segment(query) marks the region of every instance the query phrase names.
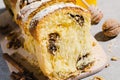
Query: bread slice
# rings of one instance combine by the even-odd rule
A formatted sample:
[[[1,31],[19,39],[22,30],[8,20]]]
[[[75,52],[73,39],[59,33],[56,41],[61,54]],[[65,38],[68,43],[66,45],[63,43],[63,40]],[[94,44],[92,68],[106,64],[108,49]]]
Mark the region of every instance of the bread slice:
[[[71,3],[59,2],[59,0],[58,1],[57,3],[51,4],[48,3],[49,6],[43,6],[42,3],[39,2],[39,5],[37,5],[38,3],[35,3],[38,1],[33,2],[28,5],[23,5],[23,6],[18,13],[19,9],[16,8],[16,11],[13,11],[15,20],[19,25],[23,32],[23,33],[25,40],[25,48],[30,52],[35,54],[37,58],[41,71],[43,72],[45,76],[49,77],[49,79],[54,80],[64,80],[72,76],[76,76],[82,73],[83,72],[85,67],[94,64],[94,58],[93,58],[91,50],[92,50],[92,40],[90,36],[90,26],[91,22],[90,17],[90,13],[86,10],[82,8]],[[37,12],[33,15],[31,13],[37,10]],[[30,6],[30,5],[37,4],[34,6],[33,5],[31,9]],[[30,13],[32,16],[30,17],[29,18]],[[46,0],[45,2],[48,1],[50,0]],[[42,7],[44,7],[45,8],[40,8]],[[36,9],[38,9],[39,7],[39,10]],[[20,14],[23,13],[25,14]]]
[[[94,61],[91,55],[91,49],[92,45],[90,35],[90,14],[86,11],[80,8],[75,6],[76,5],[70,4],[59,3],[51,6],[50,6],[39,12],[33,17],[30,23],[30,31],[32,35],[36,41],[35,50],[36,48],[36,53],[40,67],[44,74],[50,78],[52,80],[59,80],[68,78],[68,77],[77,75],[83,70],[84,66],[93,62]]]

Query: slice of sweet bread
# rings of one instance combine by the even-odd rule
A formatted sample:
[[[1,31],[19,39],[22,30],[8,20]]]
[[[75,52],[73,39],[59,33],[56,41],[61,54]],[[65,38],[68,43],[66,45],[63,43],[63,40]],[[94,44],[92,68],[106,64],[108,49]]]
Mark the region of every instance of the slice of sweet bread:
[[[41,0],[38,5],[37,1],[31,3],[25,6],[25,5],[19,10],[14,11],[14,9],[12,9],[15,16],[14,16],[16,23],[18,23],[21,28],[22,29],[25,40],[25,49],[26,47],[28,51],[35,54],[39,63],[40,68],[44,74],[52,80],[64,80],[72,76],[76,76],[80,74],[84,69],[86,66],[92,64],[94,61],[94,57],[93,59],[91,51],[92,47],[92,41],[90,35],[90,24],[91,20],[90,19],[90,15],[88,11],[82,8],[71,3],[59,2],[59,0],[52,4],[48,4],[48,6],[45,6],[40,3],[42,1],[50,1],[48,0]],[[34,15],[30,13],[34,12],[35,10],[36,12]],[[33,4],[37,4],[33,6],[31,6]],[[21,16],[21,13],[25,13],[23,14]],[[43,7],[45,8],[40,8]]]
[[[93,60],[91,55],[91,51],[92,45],[90,35],[90,14],[86,11],[72,4],[59,3],[54,5],[53,5],[46,8],[36,14],[32,19],[29,26],[31,34],[36,40],[36,46],[35,44],[36,54],[40,67],[44,74],[50,78],[52,80],[60,80],[65,79],[71,76],[76,76],[85,68],[83,67],[89,64],[94,61]]]

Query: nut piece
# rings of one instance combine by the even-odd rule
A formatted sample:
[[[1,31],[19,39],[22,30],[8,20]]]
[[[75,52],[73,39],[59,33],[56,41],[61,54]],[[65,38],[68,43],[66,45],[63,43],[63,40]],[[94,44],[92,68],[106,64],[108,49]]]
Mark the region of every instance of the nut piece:
[[[100,76],[96,76],[91,80],[104,80],[104,78]]]
[[[109,19],[105,21],[102,27],[103,32],[105,36],[109,37],[113,37],[117,36],[120,32],[120,24],[117,20],[111,19]]]
[[[98,7],[93,6],[89,6],[89,10],[91,14],[91,24],[98,24],[101,20],[103,16],[103,15],[102,11],[97,8]]]
[[[117,57],[113,57],[112,56],[111,61],[117,61],[119,59]]]
[[[109,64],[110,63],[106,64],[105,68],[107,68],[111,65]]]
[[[94,24],[98,24],[101,20],[103,16],[103,14],[101,10],[99,10],[96,6],[92,5],[92,6],[88,4],[86,0],[82,0],[83,3],[87,6],[89,11],[90,11],[91,15],[91,23]]]

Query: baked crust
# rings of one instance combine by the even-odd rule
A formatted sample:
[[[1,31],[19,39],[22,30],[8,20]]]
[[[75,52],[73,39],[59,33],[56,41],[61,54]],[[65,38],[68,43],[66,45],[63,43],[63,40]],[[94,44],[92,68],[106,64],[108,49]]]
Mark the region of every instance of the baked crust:
[[[37,25],[39,25],[45,22],[45,21],[49,21],[51,17],[51,15],[52,15],[56,12],[62,11],[62,12],[66,14],[69,13],[73,13],[81,15],[81,13],[84,14],[82,13],[86,14],[86,17],[90,17],[91,16],[89,12],[90,11],[88,11],[83,8],[78,7],[80,8],[78,8],[72,7],[67,7],[60,9],[56,10],[53,12],[48,14],[39,20],[38,19],[39,22],[36,26],[32,27],[31,28],[29,24],[29,28],[31,35],[33,35],[34,38],[37,38],[35,39],[39,41],[40,37],[39,39],[39,33],[40,25],[38,28]],[[31,20],[31,22],[32,22],[32,21]]]

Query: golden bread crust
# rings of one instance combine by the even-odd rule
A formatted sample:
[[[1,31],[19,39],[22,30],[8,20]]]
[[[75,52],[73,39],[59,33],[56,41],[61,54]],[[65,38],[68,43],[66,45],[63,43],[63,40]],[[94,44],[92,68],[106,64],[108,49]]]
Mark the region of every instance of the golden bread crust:
[[[90,17],[91,16],[89,12],[90,11],[85,10],[82,8],[68,7],[66,7],[61,9],[55,10],[55,11],[51,13],[46,15],[46,16],[39,20],[38,19],[39,23],[34,27],[29,27],[29,29],[32,36],[33,34],[34,39],[35,37],[37,41],[38,39],[38,43],[40,38],[39,37],[39,33],[40,25],[38,28],[37,25],[39,25],[45,22],[45,21],[49,21],[50,20],[49,17],[51,18],[51,15],[55,13],[56,12],[62,11],[62,12],[66,13],[66,14],[71,12],[74,13],[79,14],[84,13],[88,14],[86,16]]]

